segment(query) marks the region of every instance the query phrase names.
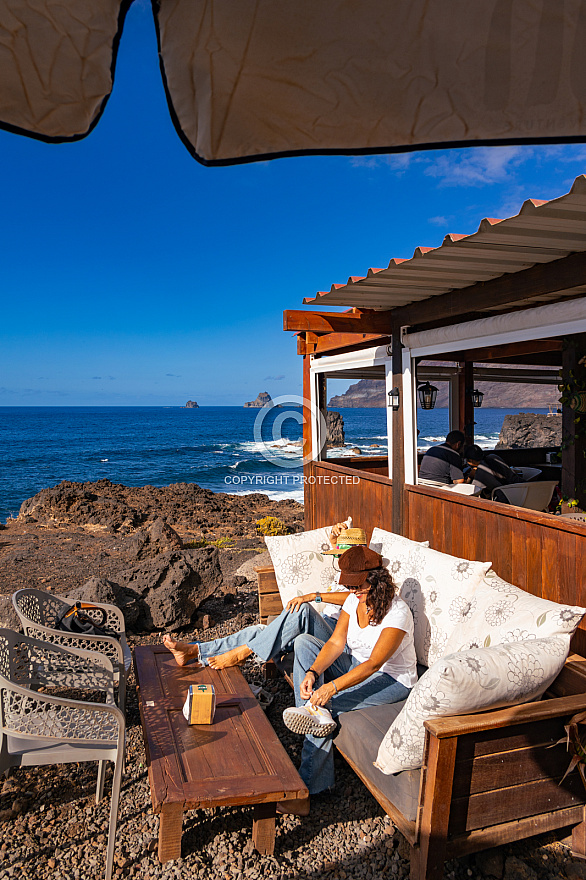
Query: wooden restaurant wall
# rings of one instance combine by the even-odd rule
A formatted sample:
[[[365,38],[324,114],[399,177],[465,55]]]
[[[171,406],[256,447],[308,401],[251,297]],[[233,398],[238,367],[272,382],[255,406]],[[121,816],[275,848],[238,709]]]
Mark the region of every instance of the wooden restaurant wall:
[[[525,590],[556,602],[586,606],[586,525],[547,514],[465,496],[451,495],[444,491],[422,486],[404,486],[404,517],[402,534],[418,541],[429,540],[431,548],[465,558],[491,562],[498,575]],[[395,488],[389,478],[362,468],[358,470],[327,461],[313,461],[305,467],[305,526],[309,529],[331,524],[350,514],[355,525],[364,528],[369,535],[376,526],[392,531],[392,494]],[[583,622],[572,642],[573,649],[586,656],[586,622]]]

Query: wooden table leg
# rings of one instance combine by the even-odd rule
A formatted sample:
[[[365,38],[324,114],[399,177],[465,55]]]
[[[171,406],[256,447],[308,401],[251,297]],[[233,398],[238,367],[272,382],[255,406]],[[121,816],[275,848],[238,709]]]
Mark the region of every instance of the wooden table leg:
[[[275,830],[276,802],[265,804],[259,804],[254,807],[253,822],[253,829],[252,838],[255,849],[262,855],[272,855],[274,851],[275,841]]]
[[[183,807],[183,803],[175,803],[173,804],[166,804],[161,808],[160,815],[158,854],[161,863],[181,857],[181,845],[182,829]]]

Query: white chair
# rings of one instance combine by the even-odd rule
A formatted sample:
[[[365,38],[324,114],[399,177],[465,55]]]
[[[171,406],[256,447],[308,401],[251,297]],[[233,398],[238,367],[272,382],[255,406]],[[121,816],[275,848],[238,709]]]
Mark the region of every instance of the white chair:
[[[540,511],[546,511],[553,495],[554,490],[558,483],[557,481],[541,481],[543,482],[515,484],[506,484],[493,490],[491,496],[492,500],[499,500],[494,495],[500,491],[506,496],[510,504],[517,506]]]
[[[105,873],[106,880],[111,880],[119,799],[124,758],[125,722],[122,712],[113,704],[68,699],[36,691],[39,686],[47,688],[64,686],[113,691],[114,668],[107,657],[84,651],[70,651],[55,645],[46,644],[11,631],[0,629],[0,774],[12,767],[24,767],[93,761],[98,761],[96,803],[103,795],[106,760],[114,761],[114,767]]]
[[[56,628],[57,618],[62,610],[73,603],[76,599],[65,599],[41,590],[27,588],[17,591],[12,597],[13,606],[21,622],[25,634],[37,639],[66,647],[99,652],[110,658],[114,669],[115,681],[118,686],[118,706],[124,714],[126,684],[132,661],[131,653],[126,639],[124,618],[121,611],[115,606],[107,604],[93,603],[97,608],[104,609],[107,613],[106,627],[118,636],[99,636],[67,632]],[[85,611],[91,617],[91,608]]]
[[[577,511],[575,512],[570,512],[565,514],[561,514],[560,518],[577,521],[586,522],[586,513]]]

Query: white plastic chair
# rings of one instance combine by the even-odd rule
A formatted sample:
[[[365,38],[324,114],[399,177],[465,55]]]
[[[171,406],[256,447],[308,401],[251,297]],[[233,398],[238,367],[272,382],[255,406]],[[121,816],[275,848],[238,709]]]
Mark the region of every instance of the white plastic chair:
[[[541,481],[541,482],[517,484],[506,484],[500,487],[494,489],[491,495],[492,500],[499,500],[494,495],[500,491],[503,492],[510,504],[530,509],[541,511],[546,511],[553,495],[554,490],[558,483],[557,481]]]
[[[581,512],[575,511],[577,512],[570,512],[565,514],[561,514],[559,518],[570,519],[576,521],[586,522],[586,512]]]
[[[106,760],[114,761],[114,767],[105,873],[106,880],[111,880],[119,799],[124,758],[125,722],[122,712],[113,704],[68,699],[36,691],[38,687],[68,687],[113,690],[114,669],[108,657],[84,651],[70,651],[59,646],[43,643],[24,635],[0,629],[0,774],[12,767],[49,765],[93,761],[99,762],[96,795],[96,803],[103,797]]]
[[[99,652],[110,658],[113,666],[115,682],[118,686],[118,706],[124,714],[126,684],[132,661],[131,653],[126,639],[124,618],[121,611],[115,605],[92,603],[98,608],[104,609],[107,613],[106,627],[119,636],[100,636],[70,633],[56,628],[57,617],[64,607],[71,605],[76,600],[55,596],[45,591],[27,588],[17,591],[12,597],[13,606],[21,622],[25,634],[39,640],[67,647]],[[91,608],[85,611],[91,617]]]

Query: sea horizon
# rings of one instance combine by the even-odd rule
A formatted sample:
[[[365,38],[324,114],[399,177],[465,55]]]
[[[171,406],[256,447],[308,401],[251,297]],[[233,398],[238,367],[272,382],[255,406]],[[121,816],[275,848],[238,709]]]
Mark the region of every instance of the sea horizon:
[[[181,405],[29,405],[0,406],[0,523],[17,516],[22,502],[42,490],[64,481],[95,482],[101,479],[128,486],[163,486],[181,482],[194,483],[212,491],[233,494],[263,493],[273,500],[290,498],[303,503],[303,491],[300,441],[302,433],[299,407],[289,407],[293,417],[283,420],[283,408],[269,408],[263,418],[262,431],[255,436],[255,422],[262,409],[235,405],[206,405],[191,409]],[[386,408],[347,408],[335,408],[343,414],[346,445],[329,450],[329,457],[347,458],[358,448],[363,455],[386,454]],[[542,408],[507,409],[503,408],[482,408],[475,410],[476,438],[479,445],[491,448],[496,444],[505,414],[512,412],[548,412]],[[448,428],[448,408],[437,408],[431,411],[418,410],[419,449],[444,441]],[[273,437],[273,424],[278,418],[280,427]]]

